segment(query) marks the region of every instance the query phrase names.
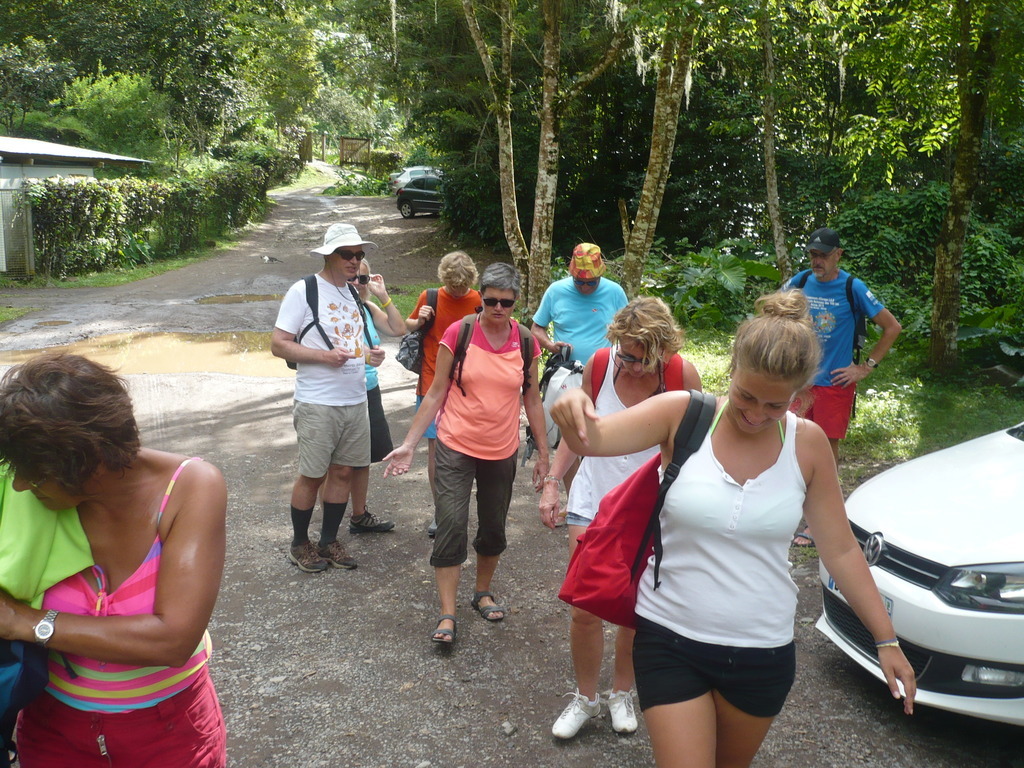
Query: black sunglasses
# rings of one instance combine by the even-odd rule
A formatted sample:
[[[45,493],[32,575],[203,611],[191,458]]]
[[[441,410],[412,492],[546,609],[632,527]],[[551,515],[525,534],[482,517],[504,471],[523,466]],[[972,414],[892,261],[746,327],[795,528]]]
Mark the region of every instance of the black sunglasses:
[[[336,250],[333,253],[338,256],[347,261],[354,259],[361,262],[366,254],[362,251],[356,251],[358,252]]]
[[[353,283],[357,283],[360,285],[364,285],[368,284],[370,280],[370,276],[366,274],[360,274],[348,279],[348,282]]]
[[[643,358],[639,358],[620,352],[616,352],[615,355],[621,364],[628,365],[640,363],[641,364],[646,365],[647,361]]]
[[[585,286],[592,287],[598,285],[598,279],[585,280],[574,278],[573,280],[575,285],[580,286]]]
[[[504,308],[510,308],[515,304],[516,300],[514,299],[501,299],[488,297],[482,299],[484,305],[490,307],[494,307],[500,304]]]

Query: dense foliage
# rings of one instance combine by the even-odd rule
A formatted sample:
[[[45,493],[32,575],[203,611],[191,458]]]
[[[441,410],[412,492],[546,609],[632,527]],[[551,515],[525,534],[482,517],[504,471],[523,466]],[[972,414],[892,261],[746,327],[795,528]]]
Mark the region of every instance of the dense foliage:
[[[248,162],[221,163],[201,173],[159,181],[126,177],[117,179],[55,178],[28,182],[27,195],[32,204],[37,270],[46,277],[61,278],[89,272],[128,267],[195,248],[204,241],[258,219],[263,213],[268,185],[285,180],[297,170],[292,157],[268,152],[262,147],[235,146],[234,150]]]
[[[929,333],[936,242],[954,186],[965,50],[991,41],[995,53],[980,161],[958,289],[965,338],[1018,350],[1024,318],[1024,275],[1019,257],[1024,231],[1024,0],[831,0],[827,4],[765,1],[694,4],[699,16],[671,164],[646,273],[646,289],[667,297],[685,322],[729,328],[779,277],[765,178],[768,99],[771,95],[780,224],[795,268],[802,266],[801,244],[808,231],[828,223],[841,231],[847,252],[843,265],[863,278],[902,320],[907,340]],[[485,71],[467,25],[464,0],[257,0],[242,4],[221,0],[31,0],[12,0],[0,7],[0,119],[6,131],[157,160],[154,178],[178,177],[182,190],[173,215],[192,232],[210,182],[185,172],[214,158],[261,164],[259,156],[283,146],[291,154],[306,131],[323,132],[332,148],[341,136],[362,135],[373,143],[368,181],[346,178],[332,192],[370,194],[401,164],[437,164],[445,169],[446,223],[456,236],[492,245],[504,242],[497,122]],[[530,235],[544,86],[543,9],[557,8],[562,77],[556,97],[559,168],[552,266],[557,274],[577,241],[597,242],[612,258],[624,248],[620,208],[634,213],[649,165],[658,62],[672,0],[631,0],[627,3],[466,0],[492,42],[504,8],[510,24],[508,67],[519,224]],[[584,89],[572,91],[573,79],[607,51],[621,29],[627,34],[622,56]],[[247,200],[248,171],[226,172],[214,196],[223,201]],[[214,218],[235,222],[253,214],[245,205],[234,201]],[[766,67],[765,36],[773,49],[771,78]]]

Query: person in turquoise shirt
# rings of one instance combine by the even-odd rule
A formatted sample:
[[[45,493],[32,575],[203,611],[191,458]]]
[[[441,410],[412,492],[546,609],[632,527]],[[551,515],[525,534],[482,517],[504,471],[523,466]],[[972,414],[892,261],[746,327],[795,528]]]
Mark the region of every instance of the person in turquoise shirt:
[[[607,329],[615,314],[628,303],[625,293],[619,284],[603,276],[606,269],[599,246],[591,243],[580,243],[574,249],[569,268],[570,276],[554,282],[548,287],[533,318],[532,333],[541,347],[552,353],[567,345],[572,345],[572,358],[585,362],[600,348],[609,347],[610,343],[606,336]],[[553,324],[554,341],[548,335],[548,324]]]
[[[554,282],[548,287],[534,316],[531,332],[539,345],[553,354],[563,347],[571,345],[573,358],[582,364],[589,360],[598,349],[612,346],[606,334],[615,314],[629,303],[625,293],[619,284],[603,276],[607,268],[598,245],[590,243],[580,243],[574,248],[569,267],[570,276]],[[580,463],[578,457],[566,471],[562,478],[567,493]],[[548,325],[553,324],[554,342],[548,335]]]

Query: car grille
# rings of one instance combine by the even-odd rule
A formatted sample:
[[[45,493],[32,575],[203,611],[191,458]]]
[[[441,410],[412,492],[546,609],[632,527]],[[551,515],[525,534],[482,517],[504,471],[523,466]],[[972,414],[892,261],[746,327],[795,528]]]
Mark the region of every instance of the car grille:
[[[1024,666],[1002,662],[989,662],[927,650],[900,637],[900,646],[914,670],[919,689],[945,694],[995,699],[1021,699],[1024,692],[1020,686],[1000,686],[962,681],[962,673],[966,664],[978,664],[987,665],[1010,671],[1024,672]],[[877,652],[873,638],[849,606],[829,590],[822,587],[823,606],[826,619],[831,627],[848,642],[877,663]]]
[[[932,589],[948,570],[947,566],[925,559],[886,542],[881,556],[875,566],[909,582],[926,589]],[[851,527],[858,542],[862,548],[871,534],[864,529],[851,523]]]
[[[877,661],[877,650],[874,644],[874,639],[849,606],[827,589],[823,588],[823,605],[826,618],[831,626],[848,641],[868,656]],[[905,641],[900,640],[901,648],[914,670],[916,676],[920,678],[928,666],[931,656],[929,652]]]

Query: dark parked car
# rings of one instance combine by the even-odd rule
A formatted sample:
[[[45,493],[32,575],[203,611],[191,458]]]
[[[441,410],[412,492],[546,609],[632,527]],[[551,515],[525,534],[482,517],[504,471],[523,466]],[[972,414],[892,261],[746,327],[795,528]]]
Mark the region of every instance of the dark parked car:
[[[397,207],[403,218],[411,218],[417,213],[439,213],[443,205],[443,197],[440,178],[433,176],[421,176],[410,181],[397,191]]]

